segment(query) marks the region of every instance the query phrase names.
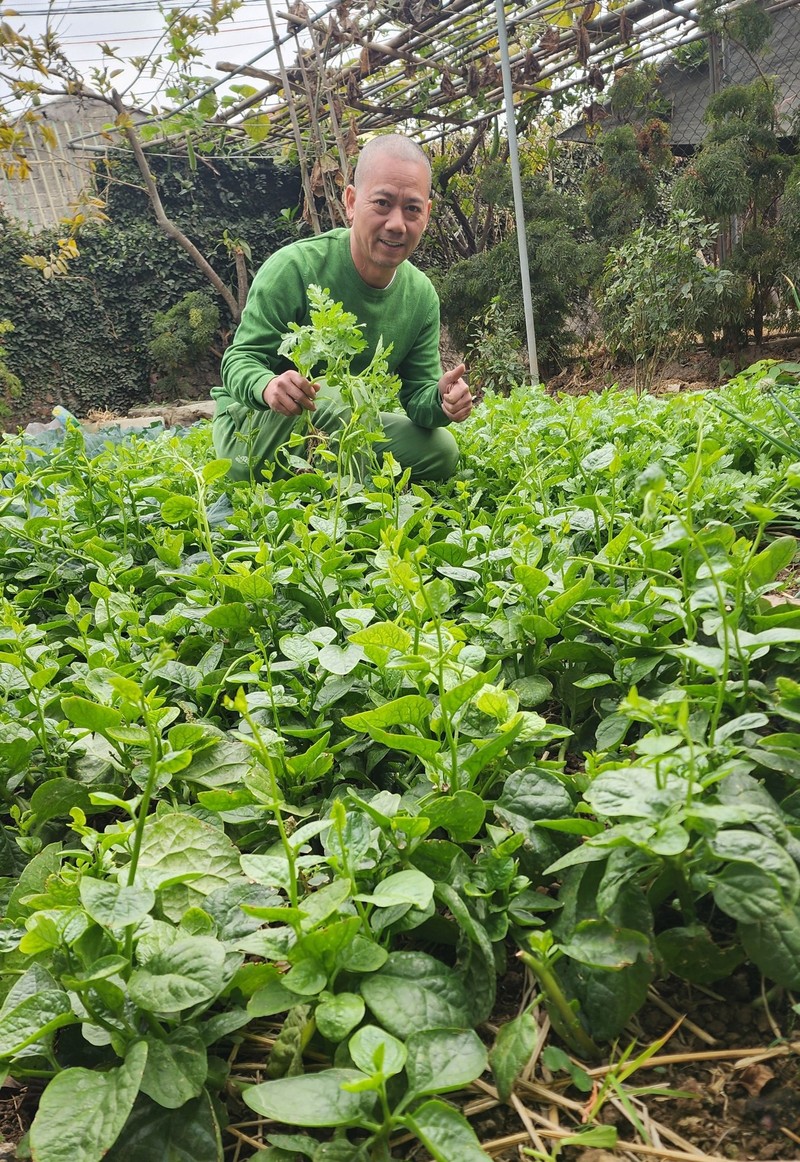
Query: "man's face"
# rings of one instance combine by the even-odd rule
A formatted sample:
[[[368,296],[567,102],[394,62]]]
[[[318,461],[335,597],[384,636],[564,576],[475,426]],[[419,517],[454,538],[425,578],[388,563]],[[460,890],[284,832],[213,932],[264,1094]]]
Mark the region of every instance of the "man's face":
[[[381,288],[389,284],[397,267],[414,252],[427,225],[431,208],[428,170],[424,163],[396,158],[388,151],[373,158],[366,172],[358,174],[358,188],[347,186],[345,193],[345,207],[351,227],[351,253],[358,273],[368,285]]]

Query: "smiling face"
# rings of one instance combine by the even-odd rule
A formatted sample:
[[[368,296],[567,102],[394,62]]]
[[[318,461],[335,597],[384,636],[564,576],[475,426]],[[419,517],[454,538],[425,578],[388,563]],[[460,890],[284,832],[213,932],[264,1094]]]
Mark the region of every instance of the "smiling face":
[[[345,208],[351,228],[350,244],[353,261],[360,276],[370,287],[381,288],[388,286],[397,267],[414,252],[427,225],[430,213],[430,173],[427,163],[412,156],[405,156],[387,147],[376,151],[360,161],[355,185],[348,186],[345,191]]]

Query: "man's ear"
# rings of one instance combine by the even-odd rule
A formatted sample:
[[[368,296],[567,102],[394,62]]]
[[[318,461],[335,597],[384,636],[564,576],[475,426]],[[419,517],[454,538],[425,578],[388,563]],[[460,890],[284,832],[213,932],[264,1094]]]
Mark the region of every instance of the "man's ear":
[[[351,224],[354,214],[356,191],[354,185],[350,184],[346,186],[344,193],[344,205],[347,219]]]

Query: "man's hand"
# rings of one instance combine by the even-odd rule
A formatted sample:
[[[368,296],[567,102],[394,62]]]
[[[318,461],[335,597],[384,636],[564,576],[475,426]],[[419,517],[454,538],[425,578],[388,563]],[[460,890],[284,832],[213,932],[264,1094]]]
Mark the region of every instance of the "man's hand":
[[[289,370],[272,379],[263,392],[263,400],[271,410],[287,416],[299,416],[303,410],[315,411],[314,399],[320,386],[310,382],[295,370]]]
[[[438,385],[442,408],[445,414],[451,421],[459,423],[463,421],[470,415],[473,405],[473,401],[469,386],[462,377],[466,369],[465,364],[461,364],[450,371],[444,373]]]

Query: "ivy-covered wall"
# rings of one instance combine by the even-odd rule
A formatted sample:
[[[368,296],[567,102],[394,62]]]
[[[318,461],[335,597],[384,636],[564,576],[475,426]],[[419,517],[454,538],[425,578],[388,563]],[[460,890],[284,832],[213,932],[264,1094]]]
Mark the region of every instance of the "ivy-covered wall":
[[[0,319],[10,319],[15,330],[4,338],[7,365],[23,382],[20,399],[0,399],[0,422],[7,429],[32,419],[47,418],[55,402],[81,415],[93,408],[124,412],[131,404],[148,400],[151,394],[151,367],[147,349],[154,313],[167,310],[191,290],[214,291],[183,250],[159,230],[135,168],[127,161],[111,161],[108,194],[108,224],[83,230],[79,238],[80,255],[65,276],[49,281],[21,262],[23,254],[50,253],[56,234],[28,235],[0,214]],[[262,158],[201,158],[193,173],[184,157],[150,157],[166,212],[198,246],[230,286],[235,286],[234,268],[223,241],[223,233],[247,243],[252,253],[251,274],[272,251],[289,239],[292,228],[280,213],[297,205],[300,183],[297,171]],[[217,299],[226,328],[231,322],[222,299]]]

